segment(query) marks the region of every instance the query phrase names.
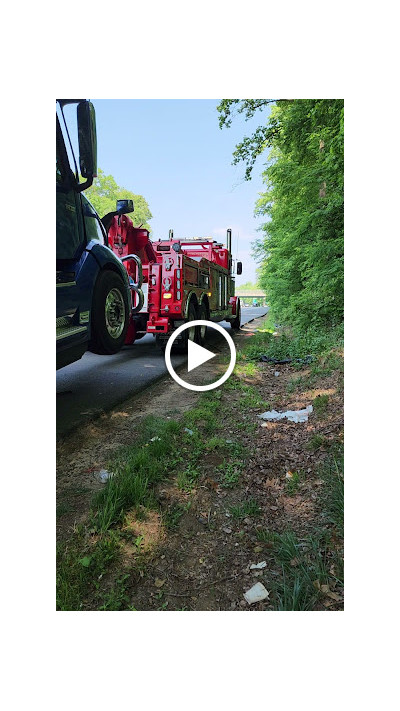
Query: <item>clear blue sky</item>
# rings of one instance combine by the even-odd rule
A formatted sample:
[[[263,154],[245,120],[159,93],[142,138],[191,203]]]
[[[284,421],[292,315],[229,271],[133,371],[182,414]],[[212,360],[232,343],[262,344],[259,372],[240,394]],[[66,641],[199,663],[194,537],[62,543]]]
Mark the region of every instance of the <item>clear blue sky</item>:
[[[254,175],[251,181],[244,181],[244,165],[232,166],[232,153],[237,143],[265,119],[265,114],[260,113],[248,123],[240,115],[235,119],[230,129],[219,129],[217,108],[218,100],[92,100],[96,109],[98,148],[98,166],[108,174],[113,175],[118,184],[146,198],[153,216],[151,226],[154,237],[167,238],[169,228],[173,228],[176,237],[209,236],[224,240],[227,226],[233,229],[233,256],[236,257],[237,241],[239,236],[238,258],[243,261],[243,275],[237,278],[237,284],[250,280],[254,281],[256,265],[251,255],[251,243],[258,235],[256,229],[262,220],[253,217],[254,206],[259,192],[263,190],[261,178],[264,158],[259,159],[253,171]]]

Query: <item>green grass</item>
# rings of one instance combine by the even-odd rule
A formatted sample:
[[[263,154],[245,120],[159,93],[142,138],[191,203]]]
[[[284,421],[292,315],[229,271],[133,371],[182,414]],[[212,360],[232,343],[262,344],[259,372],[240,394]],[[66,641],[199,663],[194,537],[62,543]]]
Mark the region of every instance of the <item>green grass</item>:
[[[343,538],[344,510],[344,460],[343,445],[337,445],[329,454],[322,465],[320,470],[321,476],[325,483],[325,504],[328,519],[337,527],[339,535]]]
[[[206,434],[212,434],[216,429],[215,424],[217,411],[220,411],[220,402],[222,395],[222,391],[211,391],[202,394],[199,398],[196,407],[186,412],[183,418],[185,426],[191,429],[197,425]]]
[[[187,509],[182,504],[174,503],[168,508],[163,517],[164,523],[167,529],[172,530],[176,529],[179,525],[181,519]]]
[[[325,414],[327,408],[329,403],[329,395],[327,394],[321,394],[323,395],[319,395],[315,398],[314,399],[312,403],[314,412],[318,415],[322,415]]]
[[[276,534],[266,529],[257,529],[256,532],[256,536],[259,541],[265,543],[269,544],[269,545],[273,543]]]
[[[233,375],[225,385],[225,390],[228,391],[234,390],[235,391],[240,392],[240,398],[238,403],[241,410],[244,411],[255,408],[263,408],[268,409],[270,405],[269,403],[260,398],[258,390],[255,386],[245,384],[238,378]]]
[[[271,599],[276,609],[289,611],[314,609],[321,599],[326,599],[321,587],[327,585],[329,590],[341,594],[343,587],[343,559],[340,543],[334,542],[325,528],[321,528],[311,535],[301,539],[292,531],[287,531],[281,534],[264,529],[257,530],[256,534],[259,541],[268,545],[269,551],[275,559],[276,564],[280,566],[281,574],[271,586]],[[320,473],[325,485],[322,496],[325,518],[335,525],[339,539],[343,538],[344,489],[343,466],[343,445],[338,445],[328,455],[321,468]]]
[[[286,484],[286,490],[289,495],[292,496],[298,491],[299,486],[301,477],[299,472],[293,472],[291,478],[285,480]]]
[[[254,516],[258,516],[260,513],[260,509],[258,503],[253,499],[249,499],[237,505],[232,506],[228,509],[234,519],[243,519],[247,517]]]
[[[166,476],[168,470],[181,459],[177,454],[177,444],[182,428],[176,421],[150,416],[144,419],[139,440],[130,446],[121,448],[110,463],[110,469],[114,472],[114,476],[107,481],[103,489],[96,494],[92,502],[91,523],[92,528],[98,532],[102,533],[122,522],[127,511],[140,506],[154,506],[153,490],[155,485]]]
[[[190,464],[184,469],[184,470],[178,473],[177,480],[177,484],[178,488],[184,491],[191,491],[199,478],[200,474],[199,469]]]
[[[257,370],[257,365],[253,362],[237,362],[234,370],[234,374],[238,377],[252,377],[256,374]]]
[[[196,484],[201,474],[204,457],[209,453],[221,453],[226,465],[221,484],[228,488],[233,487],[241,471],[241,462],[244,452],[242,445],[219,435],[218,430],[224,426],[218,417],[222,410],[222,390],[200,395],[195,408],[185,414],[181,422],[154,416],[145,417],[141,422],[140,432],[131,446],[120,447],[106,467],[115,474],[92,499],[86,524],[80,527],[68,542],[61,544],[58,550],[57,583],[57,610],[97,609],[129,609],[126,594],[127,578],[121,576],[107,585],[107,592],[103,592],[103,584],[107,575],[111,574],[120,557],[121,546],[127,535],[121,528],[127,513],[134,511],[137,518],[144,516],[147,509],[160,508],[155,495],[155,486],[169,476],[177,475],[178,488],[189,492]],[[169,530],[175,529],[190,504],[174,504],[161,512],[164,525]],[[58,513],[59,517],[70,510],[61,502]],[[185,426],[192,430],[192,435],[184,431]],[[137,546],[138,554],[142,555],[139,542]]]
[[[279,333],[276,337],[271,333],[271,329],[263,329],[255,334],[243,348],[242,355],[247,361],[258,361],[262,355],[277,359],[292,358],[304,358],[310,354],[316,359],[320,356],[324,356],[326,362],[320,366],[324,371],[333,370],[340,366],[342,360],[338,354],[329,354],[333,349],[341,346],[343,342],[343,327],[338,327],[326,332],[311,328],[296,334]]]
[[[224,461],[218,468],[222,472],[220,481],[222,488],[234,488],[237,484],[240,478],[241,472],[243,467],[243,463],[239,461],[233,462],[228,462]]]
[[[102,603],[98,609],[104,611],[116,611],[125,609],[129,609],[130,597],[127,591],[130,579],[130,573],[124,573],[116,579],[109,591],[104,594]]]
[[[344,364],[343,357],[335,350],[331,350],[323,353],[311,366],[311,372],[314,377],[325,377],[331,375],[333,371],[339,370],[342,373],[344,369]]]
[[[75,510],[73,506],[70,502],[66,501],[65,502],[61,502],[56,508],[56,518],[58,519],[67,514],[68,514]]]
[[[314,451],[319,449],[325,446],[329,443],[329,440],[325,437],[319,434],[314,434],[311,438],[307,444],[307,449]]]
[[[286,387],[287,393],[291,394],[292,393],[296,391],[296,390],[303,389],[307,383],[307,379],[301,376],[299,377],[295,377],[291,378]]]
[[[105,536],[100,538],[96,543],[92,544],[83,526],[78,529],[70,541],[59,546],[57,552],[57,610],[77,610],[84,609],[84,604],[89,595],[94,596],[101,606],[102,601],[100,581],[107,572],[110,566],[118,560],[120,551],[118,533],[110,532]]]
[[[281,567],[282,575],[273,587],[273,596],[277,610],[286,611],[303,611],[313,609],[321,594],[316,586],[316,580],[320,585],[329,584],[329,574],[327,564],[327,555],[326,542],[323,536],[308,537],[303,540],[299,540],[294,532],[289,531],[282,534],[276,534],[273,538],[273,554],[277,562]]]

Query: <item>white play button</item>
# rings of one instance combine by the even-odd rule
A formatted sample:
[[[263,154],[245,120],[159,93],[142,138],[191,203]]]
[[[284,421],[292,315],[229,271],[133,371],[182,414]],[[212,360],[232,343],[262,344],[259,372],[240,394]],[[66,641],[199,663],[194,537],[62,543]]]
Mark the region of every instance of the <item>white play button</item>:
[[[178,384],[187,389],[198,392],[203,392],[211,390],[220,386],[227,380],[232,373],[234,369],[236,361],[236,349],[233,341],[224,328],[218,324],[204,320],[196,319],[196,320],[185,322],[174,331],[167,342],[165,353],[165,362],[168,370],[171,376]],[[175,371],[171,361],[171,350],[175,339],[183,334],[186,329],[191,329],[194,327],[202,327],[208,329],[214,329],[225,339],[229,347],[230,353],[230,357],[229,364],[224,374],[211,383],[199,385],[187,382],[178,375]],[[188,339],[187,344],[188,351],[187,372],[190,372],[215,357],[218,354],[213,353],[195,342]],[[221,364],[218,364],[218,359],[217,357],[215,369],[219,376]]]
[[[203,347],[188,339],[188,359],[187,368],[188,372],[189,372],[203,364],[217,355]]]

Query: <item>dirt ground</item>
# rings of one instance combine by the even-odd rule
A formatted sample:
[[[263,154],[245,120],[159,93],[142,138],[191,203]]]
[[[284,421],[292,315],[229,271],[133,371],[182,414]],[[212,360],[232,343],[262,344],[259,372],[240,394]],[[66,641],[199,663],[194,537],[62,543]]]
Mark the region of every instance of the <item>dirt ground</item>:
[[[263,411],[257,404],[244,412],[238,405],[242,394],[240,390],[224,390],[221,401],[224,405],[218,423],[226,440],[239,442],[249,453],[237,485],[232,488],[223,488],[220,483],[220,467],[224,458],[216,452],[208,452],[202,462],[201,476],[191,492],[178,488],[176,476],[164,481],[156,493],[161,509],[168,510],[175,504],[184,505],[185,510],[175,528],[166,529],[160,511],[147,512],[144,517],[132,513],[126,517],[124,526],[142,538],[140,565],[135,565],[138,548],[127,543],[123,548],[122,565],[129,574],[128,594],[133,608],[139,610],[276,610],[270,598],[249,606],[242,595],[258,581],[269,590],[281,573],[267,540],[260,540],[259,531],[266,530],[281,534],[290,529],[302,540],[319,528],[334,536],[326,521],[321,491],[323,487],[320,468],[330,444],[341,440],[343,427],[342,386],[337,372],[322,378],[308,390],[297,388],[293,393],[288,386],[293,378],[306,378],[310,370],[295,371],[292,366],[261,363],[254,375],[241,377],[242,382],[256,387],[260,397],[276,410],[299,409],[306,407],[319,395],[329,395],[329,403],[322,417],[313,412],[306,423],[295,423],[284,420],[265,423],[256,416]],[[176,419],[195,406],[198,395],[179,386],[168,376],[114,410],[60,442],[57,449],[57,539],[64,542],[73,535],[76,525],[85,521],[93,493],[105,486],[99,480],[98,471],[107,467],[110,457],[120,446],[132,444],[144,415],[153,414]],[[249,499],[258,503],[259,515],[237,518],[229,511]],[[330,594],[320,600],[315,609],[342,609],[342,596],[330,587]],[[238,351],[261,323],[260,318],[242,328],[235,340]],[[287,484],[293,472],[303,473],[298,487],[289,494]],[[202,367],[202,376],[207,368],[214,377],[216,364],[213,359]],[[319,435],[321,446],[310,448],[310,441]],[[264,569],[250,569],[251,564],[266,563]],[[253,427],[238,427],[243,419]],[[216,363],[222,372],[225,365]]]

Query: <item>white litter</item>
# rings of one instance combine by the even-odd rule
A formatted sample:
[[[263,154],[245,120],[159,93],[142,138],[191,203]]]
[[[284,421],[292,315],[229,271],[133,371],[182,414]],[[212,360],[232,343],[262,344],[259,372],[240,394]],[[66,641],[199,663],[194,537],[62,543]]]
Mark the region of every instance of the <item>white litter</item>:
[[[156,436],[152,438],[151,437],[150,442],[158,441],[161,441],[161,438],[157,436]]]
[[[290,410],[283,412],[277,412],[276,410],[268,411],[257,416],[260,418],[266,420],[280,420],[286,418],[290,421],[297,423],[306,422],[308,419],[309,414],[313,412],[313,406],[309,404],[305,409],[294,411]]]
[[[107,480],[113,476],[113,473],[106,470],[102,469],[98,472],[97,472],[95,476],[97,480],[101,483],[106,483]]]
[[[280,373],[279,371],[275,371],[274,374],[275,377],[277,377],[281,374]]]
[[[266,589],[262,583],[258,582],[244,594],[245,600],[250,604],[252,604],[265,599],[269,597],[269,593]]]
[[[194,434],[193,430],[190,429],[186,427],[185,426],[184,431],[190,435],[193,435]]]
[[[255,564],[251,564],[250,566],[250,570],[260,570],[266,567],[266,561],[262,561],[262,562]]]

